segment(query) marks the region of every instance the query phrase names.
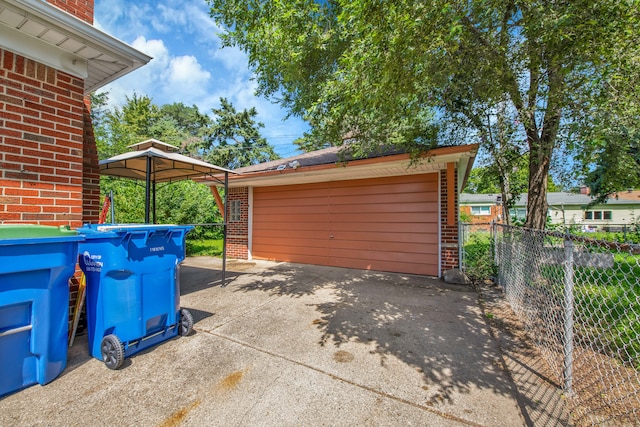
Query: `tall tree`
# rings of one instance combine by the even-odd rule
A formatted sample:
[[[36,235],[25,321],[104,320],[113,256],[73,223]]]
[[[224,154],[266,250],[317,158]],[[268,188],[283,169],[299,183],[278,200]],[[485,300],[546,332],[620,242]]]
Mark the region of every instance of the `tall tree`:
[[[433,145],[415,137],[425,119],[442,140],[450,128],[466,130],[468,137],[481,141],[486,135],[485,116],[505,106],[515,115],[529,158],[527,227],[544,228],[546,223],[548,176],[553,154],[564,138],[577,136],[567,130],[577,116],[586,116],[607,106],[594,96],[616,64],[616,55],[627,57],[637,49],[626,52],[616,51],[617,44],[633,45],[630,40],[636,41],[640,7],[637,1],[603,0],[432,0],[428,1],[402,0],[391,2],[376,0],[283,0],[279,1],[207,0],[211,7],[211,16],[228,30],[222,35],[224,45],[238,46],[247,52],[262,94],[276,97],[292,114],[306,118],[312,125],[317,141],[328,140],[337,141],[348,132],[357,139],[350,147],[366,152],[379,143],[409,144],[423,148]],[[624,77],[632,82],[638,75]],[[579,97],[590,101],[578,103]]]
[[[214,116],[211,123],[205,132],[202,140],[191,147],[191,152],[195,148],[205,160],[216,165],[233,169],[279,158],[270,144],[260,134],[260,128],[264,127],[263,123],[255,121],[257,114],[256,108],[246,109],[238,113],[234,106],[225,98],[220,99],[221,106],[212,110]]]

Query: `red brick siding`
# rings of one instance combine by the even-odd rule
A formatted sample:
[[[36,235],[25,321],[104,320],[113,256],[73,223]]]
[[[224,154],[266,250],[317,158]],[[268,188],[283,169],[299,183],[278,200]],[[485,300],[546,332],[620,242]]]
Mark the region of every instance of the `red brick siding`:
[[[34,61],[5,50],[0,50],[0,221],[7,223],[14,222],[78,226],[82,223],[84,109],[83,92],[83,81]]]
[[[100,199],[100,182],[98,156],[95,138],[90,113],[90,101],[87,96],[84,103],[83,126],[84,135],[83,156],[83,223],[98,223],[101,208]]]
[[[457,179],[458,172],[456,168],[455,177],[454,194],[448,194],[447,187],[447,175],[446,170],[441,171],[440,178],[440,189],[441,197],[440,201],[441,225],[441,268],[442,272],[450,269],[459,267],[458,228],[458,216],[457,212],[458,208]],[[455,208],[456,212],[455,219],[455,224],[447,225],[448,207],[448,199],[452,197],[455,201]]]
[[[248,225],[249,203],[249,191],[248,187],[241,187],[237,188],[229,188],[227,199],[230,207],[235,199],[240,201],[240,221],[227,221],[227,256],[231,258],[242,259],[248,259]]]
[[[93,24],[94,14],[94,0],[46,0],[51,4],[61,9],[66,11],[71,14],[88,23]]]

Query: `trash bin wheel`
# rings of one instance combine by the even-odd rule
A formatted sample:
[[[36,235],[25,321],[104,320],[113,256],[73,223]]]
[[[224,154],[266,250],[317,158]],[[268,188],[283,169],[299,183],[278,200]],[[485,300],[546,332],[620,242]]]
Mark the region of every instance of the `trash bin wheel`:
[[[191,314],[188,310],[184,309],[180,309],[180,318],[178,326],[178,331],[181,336],[186,336],[192,331],[193,327],[193,318]]]
[[[104,337],[101,342],[101,348],[102,360],[109,369],[115,370],[122,366],[124,359],[124,350],[122,344],[116,335],[111,334]]]

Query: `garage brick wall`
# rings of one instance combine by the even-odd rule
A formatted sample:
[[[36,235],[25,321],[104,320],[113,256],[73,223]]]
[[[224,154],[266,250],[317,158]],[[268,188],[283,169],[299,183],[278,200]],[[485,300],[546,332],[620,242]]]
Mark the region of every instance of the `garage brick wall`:
[[[448,211],[449,207],[448,200],[453,199],[455,203],[453,205],[457,214],[458,206],[457,181],[458,177],[457,168],[454,175],[455,182],[453,186],[454,194],[448,194],[448,190],[447,171],[443,169],[440,173],[440,180],[441,204],[440,208],[441,218],[441,268],[442,272],[450,269],[459,267],[458,229],[458,214],[455,215],[455,222],[452,224],[448,224]]]
[[[232,206],[234,201],[240,201],[240,221],[227,221],[227,255],[232,258],[239,259],[247,259],[249,254],[248,249],[248,223],[249,201],[249,191],[248,187],[240,187],[236,188],[229,188],[227,198],[228,206]]]

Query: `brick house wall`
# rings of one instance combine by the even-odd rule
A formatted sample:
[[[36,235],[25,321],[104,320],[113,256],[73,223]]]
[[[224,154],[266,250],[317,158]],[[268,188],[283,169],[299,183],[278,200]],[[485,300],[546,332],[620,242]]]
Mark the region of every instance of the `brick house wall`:
[[[231,216],[227,222],[227,256],[231,258],[240,259],[248,259],[249,254],[248,245],[248,230],[249,208],[249,191],[248,187],[240,187],[236,188],[229,188],[227,198],[229,208],[234,205],[234,201],[240,202],[240,221],[232,221]]]
[[[453,186],[454,194],[448,194],[447,170],[440,171],[440,206],[441,238],[441,271],[443,272],[450,269],[459,267],[458,226],[459,217],[455,214],[455,222],[452,224],[448,224],[448,201],[451,197],[455,202],[454,206],[457,213],[458,205],[457,183],[458,175],[458,171],[456,168],[454,176],[455,181]]]
[[[90,115],[90,99],[84,96],[84,81],[51,67],[0,48],[0,223],[28,223],[44,225],[67,225],[75,229],[86,222],[97,222],[100,209],[99,169],[96,145]],[[89,23],[93,24],[94,0],[48,0],[49,3]],[[77,278],[72,278],[70,288],[71,296],[70,307],[74,307],[78,289]]]
[[[0,220],[6,223],[23,222],[53,225],[79,226],[82,222],[82,214],[84,130],[84,112],[83,81],[34,61],[5,50],[0,50],[0,198]]]
[[[84,222],[97,221],[100,207],[99,192],[99,175],[96,146],[89,111],[89,101],[84,96],[84,82],[63,72],[0,48],[0,223],[33,223],[45,225],[67,225],[78,228]],[[94,7],[93,0],[52,0],[48,2],[92,24]]]
[[[494,204],[490,206],[490,215],[472,215],[472,205],[466,205],[460,206],[460,213],[465,217],[466,221],[472,224],[482,224],[492,222],[500,221],[502,217],[502,212],[503,208]]]
[[[88,23],[93,24],[94,18],[94,0],[47,0],[48,3],[53,5],[67,12]]]

